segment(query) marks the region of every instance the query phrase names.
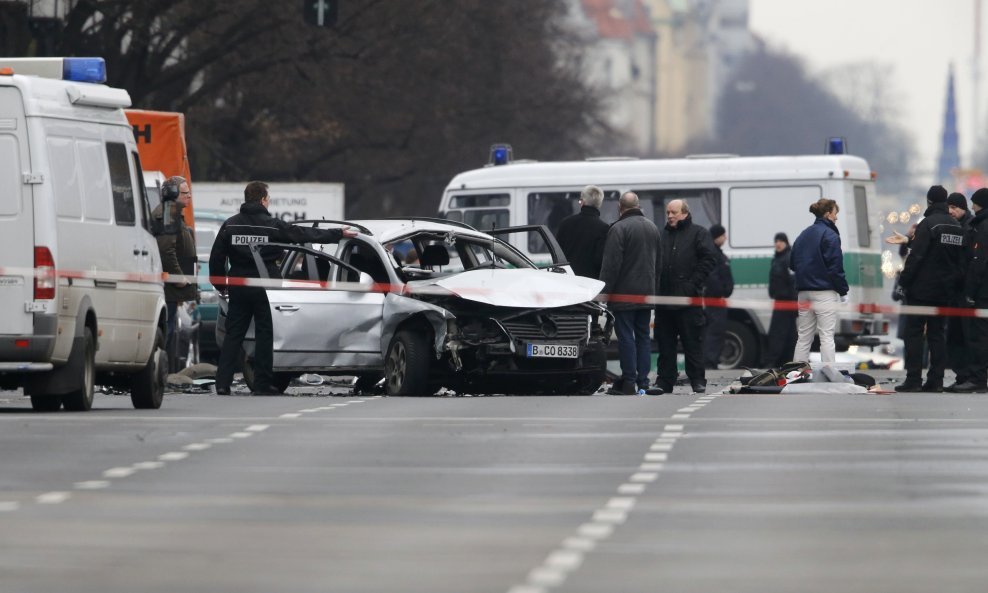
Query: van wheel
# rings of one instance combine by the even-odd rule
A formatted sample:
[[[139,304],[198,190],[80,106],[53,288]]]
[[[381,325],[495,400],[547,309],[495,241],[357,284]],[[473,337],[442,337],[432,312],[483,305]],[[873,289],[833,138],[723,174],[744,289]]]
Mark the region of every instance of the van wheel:
[[[161,329],[157,327],[155,335],[155,341],[148,361],[144,368],[133,377],[131,385],[131,398],[133,407],[137,409],[159,409],[162,405],[168,366],[168,356],[165,346],[164,336]]]
[[[61,402],[66,410],[75,411],[87,411],[91,409],[94,396],[95,362],[95,342],[91,328],[87,326],[83,331],[83,352],[81,387],[74,391],[61,395]],[[31,404],[34,405],[34,397]]]
[[[733,320],[728,320],[725,328],[724,343],[721,353],[719,367],[724,368],[755,367],[758,363],[759,350],[757,339],[753,332],[744,324]]]
[[[62,406],[62,399],[58,396],[32,395],[30,397],[33,411],[42,412],[54,412],[59,410]]]
[[[404,330],[397,333],[393,338],[389,346],[385,364],[386,391],[388,395],[432,395],[428,391],[429,347],[424,337],[408,330]]]

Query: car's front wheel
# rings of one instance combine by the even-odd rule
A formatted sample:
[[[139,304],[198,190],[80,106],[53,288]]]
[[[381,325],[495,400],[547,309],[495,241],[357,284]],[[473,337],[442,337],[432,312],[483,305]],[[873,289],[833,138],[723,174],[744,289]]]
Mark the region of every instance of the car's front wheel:
[[[398,332],[393,338],[389,346],[385,363],[386,390],[388,395],[428,395],[429,347],[425,338],[419,334],[406,330]]]

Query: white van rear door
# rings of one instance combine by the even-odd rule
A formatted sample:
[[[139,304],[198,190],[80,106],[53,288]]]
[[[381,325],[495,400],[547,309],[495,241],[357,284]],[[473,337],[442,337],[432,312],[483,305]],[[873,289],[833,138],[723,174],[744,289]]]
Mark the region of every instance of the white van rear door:
[[[33,275],[24,272],[34,268],[34,226],[32,200],[32,185],[25,183],[24,175],[30,173],[26,128],[21,95],[17,88],[0,86],[0,233],[3,243],[0,256],[0,334],[9,335],[29,334],[33,332],[33,316],[26,308],[26,303],[33,302]]]

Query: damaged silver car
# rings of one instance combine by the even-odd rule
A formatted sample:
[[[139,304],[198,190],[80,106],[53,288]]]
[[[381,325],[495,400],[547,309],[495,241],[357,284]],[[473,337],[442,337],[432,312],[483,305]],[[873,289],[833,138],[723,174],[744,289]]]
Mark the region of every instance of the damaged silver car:
[[[443,388],[469,393],[546,394],[593,394],[605,380],[607,343],[611,335],[613,316],[594,299],[604,287],[601,281],[577,276],[556,265],[542,270],[500,236],[515,232],[538,233],[549,246],[556,264],[561,264],[561,252],[546,227],[522,227],[483,233],[463,223],[428,219],[387,219],[345,222],[307,221],[310,226],[349,225],[359,231],[358,236],[327,245],[264,244],[252,247],[261,277],[270,278],[260,257],[261,249],[281,249],[280,277],[267,291],[273,321],[276,388],[283,391],[293,378],[303,373],[358,376],[357,389],[366,391],[383,381],[387,395],[430,395]],[[252,384],[251,356],[254,344],[252,327],[244,343],[245,379]],[[222,302],[220,327],[225,319],[225,306]]]

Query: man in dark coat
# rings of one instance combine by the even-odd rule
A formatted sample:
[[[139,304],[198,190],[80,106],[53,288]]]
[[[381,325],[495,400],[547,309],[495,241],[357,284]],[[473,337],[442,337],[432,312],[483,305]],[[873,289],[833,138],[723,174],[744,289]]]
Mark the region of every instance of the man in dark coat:
[[[958,316],[951,316],[946,319],[946,346],[948,366],[954,371],[956,378],[954,383],[943,390],[954,393],[956,387],[968,382],[968,370],[973,362],[971,358],[971,350],[968,337],[968,332],[972,326],[969,319]],[[963,194],[955,192],[950,194],[947,199],[947,205],[948,213],[963,227],[965,234],[970,230],[974,215],[969,211],[967,201]],[[956,307],[966,307],[966,300],[963,294],[959,293],[952,304]],[[964,257],[965,268],[967,263]]]
[[[614,315],[622,377],[608,393],[613,395],[636,394],[643,389],[650,394],[662,394],[661,390],[649,389],[648,375],[651,362],[651,343],[649,333],[652,306],[640,298],[655,295],[661,260],[660,234],[654,223],[642,214],[637,194],[627,192],[619,200],[619,220],[610,227],[606,239],[600,278],[605,283],[604,294],[616,296],[607,303]]]
[[[258,278],[260,273],[254,260],[250,246],[272,242],[291,243],[337,243],[344,237],[356,237],[356,232],[347,227],[340,229],[321,229],[300,227],[271,216],[267,209],[270,200],[267,183],[252,180],[244,190],[245,199],[238,214],[225,221],[218,232],[210,254],[209,267],[211,280],[219,293],[229,292],[229,304],[225,329],[226,335],[222,346],[216,375],[215,388],[217,394],[228,395],[244,338],[252,320],[255,324],[255,352],[253,365],[255,373],[254,394],[276,394],[273,385],[273,325],[267,294],[263,287],[226,284],[227,277]],[[283,250],[271,247],[261,249],[261,256],[270,277],[280,278],[276,262]]]
[[[965,302],[967,306],[982,309],[988,308],[988,189],[981,188],[972,195],[972,207],[975,212],[966,236],[970,261],[967,268],[964,286]],[[970,352],[970,362],[965,383],[954,384],[952,391],[960,393],[988,393],[988,318],[975,317],[964,321],[970,324],[967,335]]]
[[[795,349],[797,334],[796,326],[798,311],[794,308],[790,310],[774,308],[772,314],[768,336],[765,364],[774,368],[780,367],[790,360]],[[775,254],[771,265],[768,290],[770,298],[776,301],[787,301],[792,302],[797,300],[794,275],[790,268],[790,259],[791,249],[787,234],[780,232],[775,235]]]
[[[715,254],[716,264],[706,281],[704,291],[704,297],[727,298],[733,294],[734,282],[729,259],[723,252],[722,246],[727,240],[726,228],[719,224],[713,224],[709,231],[716,250]],[[706,369],[717,369],[719,364],[724,341],[728,312],[727,308],[716,306],[708,306],[704,308],[706,327],[704,339],[704,361]]]
[[[580,199],[581,211],[564,219],[559,226],[556,237],[568,261],[577,275],[593,278],[599,278],[602,262],[604,246],[609,228],[608,224],[602,220],[600,210],[603,200],[603,191],[598,187],[591,185],[583,189]]]
[[[899,281],[904,291],[906,304],[914,306],[948,306],[953,303],[962,284],[963,228],[947,211],[947,191],[941,186],[932,186],[927,195],[928,208],[922,220],[917,226]],[[905,358],[906,380],[895,389],[899,392],[942,392],[946,360],[944,326],[944,318],[936,315],[908,315],[905,319]],[[926,382],[922,383],[923,349],[924,332],[929,349],[929,365]]]
[[[669,202],[666,207],[667,223],[662,232],[662,265],[658,290],[661,296],[700,297],[707,278],[717,264],[716,249],[706,228],[694,224],[685,201],[677,199]],[[659,305],[655,311],[655,336],[659,352],[658,359],[657,386],[667,392],[671,391],[677,380],[677,341],[682,341],[685,358],[685,369],[694,393],[705,393],[706,383],[703,356],[703,343],[705,319],[702,307],[689,305]]]

